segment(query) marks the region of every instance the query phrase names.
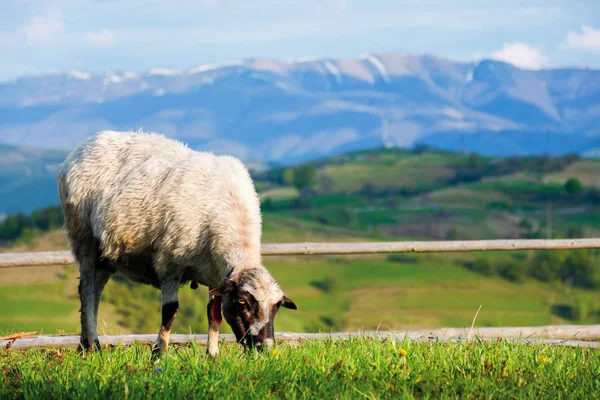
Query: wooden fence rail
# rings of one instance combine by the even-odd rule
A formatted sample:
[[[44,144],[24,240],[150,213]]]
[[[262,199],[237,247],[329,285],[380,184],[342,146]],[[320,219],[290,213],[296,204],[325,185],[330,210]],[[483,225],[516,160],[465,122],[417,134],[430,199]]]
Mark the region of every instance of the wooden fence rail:
[[[350,332],[328,333],[301,333],[279,332],[275,333],[277,342],[300,342],[305,340],[338,339],[347,339],[361,337],[367,337],[377,340],[383,340],[393,338],[400,340],[406,338],[416,341],[442,342],[455,341],[490,340],[511,340],[523,343],[540,343],[576,347],[585,347],[600,348],[600,325],[566,325],[560,326],[485,328],[476,328],[472,331],[468,328],[446,328],[427,330],[383,331]],[[0,349],[8,347],[15,348],[65,346],[77,346],[81,338],[77,335],[62,336],[58,335],[40,335],[42,336],[0,340]],[[126,345],[138,342],[148,344],[156,343],[156,334],[133,334],[131,335],[100,336],[99,340],[104,345]],[[200,345],[206,345],[208,335],[204,334],[187,335],[183,334],[171,334],[170,342],[179,344],[195,341]],[[221,334],[220,338],[230,342],[236,341],[232,334]]]
[[[481,240],[459,241],[423,241],[389,242],[329,243],[300,243],[266,244],[262,245],[262,254],[266,256],[281,255],[318,255],[351,254],[400,253],[455,252],[484,251],[535,250],[547,250],[600,248],[600,238],[587,238],[585,239],[561,239],[547,240],[541,239],[519,240]],[[13,253],[0,254],[0,268],[24,267],[73,264],[74,260],[70,251],[55,251],[49,252]]]

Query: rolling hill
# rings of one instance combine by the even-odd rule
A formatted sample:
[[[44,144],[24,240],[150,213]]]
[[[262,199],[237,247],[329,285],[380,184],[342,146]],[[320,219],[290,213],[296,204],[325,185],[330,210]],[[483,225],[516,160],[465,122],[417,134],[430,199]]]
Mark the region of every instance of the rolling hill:
[[[507,158],[487,157],[423,148],[414,150],[390,149],[367,150],[335,156],[314,162],[315,176],[311,193],[301,196],[285,180],[286,172],[294,168],[279,168],[256,174],[255,178],[263,192],[263,211],[279,217],[299,218],[326,225],[379,233],[387,237],[434,239],[488,239],[555,236],[592,237],[600,235],[600,183],[598,179],[600,160],[579,158],[573,155],[559,157],[513,157]],[[581,191],[569,194],[564,185],[570,178],[582,183]],[[549,210],[552,218],[548,221]]]
[[[463,239],[537,237],[592,237],[600,235],[600,196],[597,179],[600,160],[582,159],[575,156],[491,158],[421,147],[413,150],[377,149],[332,156],[308,164],[254,173],[262,199],[264,242],[401,240],[408,239]],[[265,263],[287,292],[302,308],[297,312],[282,312],[277,321],[277,330],[311,331],[386,327],[395,329],[469,325],[479,305],[484,305],[477,322],[482,326],[537,325],[560,323],[598,322],[600,298],[594,290],[600,283],[597,250],[572,252],[523,252],[331,257],[266,257]],[[71,267],[41,267],[16,271],[4,268],[0,273],[0,332],[20,330],[75,331],[77,327],[76,271]],[[116,278],[107,288],[101,312],[101,332],[154,332],[159,314],[159,291]],[[176,332],[206,332],[206,290],[181,289],[181,309],[176,322]],[[55,250],[68,248],[63,230],[55,230],[38,236],[29,234],[1,251]],[[312,165],[315,173],[311,190],[293,188],[288,177],[305,165]],[[17,162],[22,155],[34,156],[50,165],[56,160],[51,155],[29,149],[4,148]],[[574,178],[582,183],[577,191],[567,192],[565,182]],[[552,204],[552,230],[548,229],[548,204]],[[37,213],[38,220],[54,214]],[[26,219],[27,228],[35,222]]]
[[[63,161],[67,154],[65,150],[49,150],[37,148],[0,145],[0,215],[13,214],[19,212],[30,212],[36,209],[59,203],[56,179],[56,167]]]

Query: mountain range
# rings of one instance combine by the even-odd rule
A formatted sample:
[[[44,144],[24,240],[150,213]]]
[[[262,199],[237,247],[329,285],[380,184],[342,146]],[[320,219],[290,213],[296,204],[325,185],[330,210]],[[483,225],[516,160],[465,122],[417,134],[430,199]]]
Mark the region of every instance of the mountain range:
[[[364,148],[386,146],[410,147],[416,144],[426,144],[445,149],[471,151],[489,155],[519,155],[576,153],[593,156],[600,154],[600,70],[576,69],[524,70],[499,61],[457,62],[425,54],[377,53],[350,59],[305,58],[290,60],[248,59],[217,64],[205,64],[186,69],[152,68],[144,72],[116,72],[90,73],[79,71],[48,75],[24,77],[0,84],[0,144],[68,149],[87,136],[104,129],[157,131],[186,142],[194,148],[236,155],[246,160],[286,164]]]

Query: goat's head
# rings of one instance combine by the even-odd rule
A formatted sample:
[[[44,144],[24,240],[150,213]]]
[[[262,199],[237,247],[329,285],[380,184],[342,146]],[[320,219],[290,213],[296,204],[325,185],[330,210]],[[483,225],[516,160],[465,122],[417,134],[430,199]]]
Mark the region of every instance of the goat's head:
[[[297,310],[296,304],[284,295],[278,284],[265,268],[253,268],[244,270],[237,274],[225,279],[218,288],[211,290],[211,294],[222,296],[222,303],[223,315],[231,327],[238,342],[244,345],[247,349],[254,348],[260,350],[275,345],[274,330],[274,318],[280,307]]]

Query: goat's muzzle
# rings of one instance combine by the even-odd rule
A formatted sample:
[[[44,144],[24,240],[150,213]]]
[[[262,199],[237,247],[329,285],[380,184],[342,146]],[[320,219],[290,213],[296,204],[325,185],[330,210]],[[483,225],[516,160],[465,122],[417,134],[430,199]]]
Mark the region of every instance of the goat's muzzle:
[[[269,338],[263,339],[255,336],[249,335],[245,342],[245,346],[249,351],[253,350],[262,351],[270,349],[274,347],[275,343],[274,338]]]

